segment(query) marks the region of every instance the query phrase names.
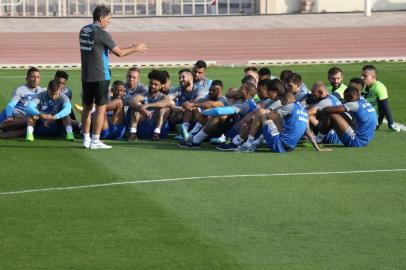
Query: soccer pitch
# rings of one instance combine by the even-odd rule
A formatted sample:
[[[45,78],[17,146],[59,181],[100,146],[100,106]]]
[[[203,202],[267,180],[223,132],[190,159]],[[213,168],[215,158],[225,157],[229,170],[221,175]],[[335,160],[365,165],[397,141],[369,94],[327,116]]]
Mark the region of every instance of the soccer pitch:
[[[319,153],[308,147],[298,147],[295,151],[284,154],[274,154],[263,148],[257,153],[226,153],[217,151],[207,143],[199,150],[181,150],[171,138],[156,142],[148,141],[124,142],[108,141],[114,149],[103,151],[91,151],[80,148],[81,142],[67,142],[62,139],[37,139],[32,143],[26,143],[23,139],[0,140],[0,269],[290,269],[406,269],[406,132],[392,133],[384,125],[375,135],[374,141],[365,148],[355,149],[334,147],[332,152]],[[406,63],[375,63],[378,69],[378,79],[388,87],[391,108],[396,122],[406,124],[406,92]],[[4,108],[11,96],[12,90],[25,81],[25,70],[0,70],[0,107]],[[308,65],[304,66],[271,66],[274,76],[284,69],[291,69],[301,74],[308,87],[316,80],[326,81],[327,71],[333,65]],[[223,80],[226,87],[238,86],[243,72],[241,67],[209,67],[208,78]],[[74,102],[79,103],[80,76],[78,70],[71,70],[68,85],[74,90]],[[337,65],[344,70],[345,82],[359,74],[364,63]],[[43,70],[41,85],[46,85],[55,71]],[[125,70],[113,70],[113,80],[124,80]],[[169,69],[173,85],[177,84],[177,69]],[[142,70],[142,77],[145,84],[148,70]]]

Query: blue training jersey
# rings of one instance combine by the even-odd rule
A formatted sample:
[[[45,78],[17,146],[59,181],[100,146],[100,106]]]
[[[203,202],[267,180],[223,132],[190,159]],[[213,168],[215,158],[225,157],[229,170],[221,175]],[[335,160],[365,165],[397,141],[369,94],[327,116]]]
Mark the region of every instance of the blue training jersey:
[[[349,112],[353,119],[354,129],[356,134],[359,139],[365,143],[368,143],[373,138],[375,129],[377,124],[377,117],[376,112],[373,106],[365,99],[358,99],[357,101],[351,102],[344,104],[345,108]]]
[[[283,117],[283,128],[280,134],[280,138],[282,142],[283,142],[292,149],[294,149],[302,136],[303,136],[306,130],[308,124],[308,120],[309,120],[307,111],[299,102],[295,102],[292,109],[290,113]]]

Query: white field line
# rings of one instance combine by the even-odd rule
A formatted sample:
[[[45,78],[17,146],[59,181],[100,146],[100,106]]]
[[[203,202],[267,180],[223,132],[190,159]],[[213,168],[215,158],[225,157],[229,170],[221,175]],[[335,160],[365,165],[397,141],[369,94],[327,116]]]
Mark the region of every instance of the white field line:
[[[0,196],[15,195],[20,194],[31,193],[44,192],[61,191],[68,190],[89,189],[102,187],[115,186],[128,185],[141,184],[158,183],[162,183],[182,181],[191,181],[212,179],[227,178],[242,178],[265,177],[297,176],[314,175],[326,175],[349,174],[358,174],[379,173],[406,172],[406,169],[383,169],[379,170],[366,170],[344,171],[316,172],[307,172],[285,173],[259,174],[224,175],[200,176],[193,177],[171,178],[158,179],[144,180],[140,180],[120,182],[115,182],[100,184],[83,185],[79,186],[57,187],[34,189],[21,190],[17,191],[1,192]]]
[[[406,126],[400,123],[394,122],[394,126],[395,125],[401,129],[399,130],[406,132]],[[385,120],[384,118],[383,123],[387,124],[388,123],[386,119]]]

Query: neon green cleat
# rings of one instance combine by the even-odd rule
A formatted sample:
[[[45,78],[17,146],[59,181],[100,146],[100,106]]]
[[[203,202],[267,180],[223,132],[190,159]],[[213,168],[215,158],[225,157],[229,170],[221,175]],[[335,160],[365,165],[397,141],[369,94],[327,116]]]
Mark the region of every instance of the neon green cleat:
[[[29,142],[33,142],[34,140],[34,138],[33,133],[27,133],[26,135],[26,139],[25,140]]]
[[[66,140],[69,141],[74,141],[75,139],[74,134],[71,132],[70,132],[66,134]]]

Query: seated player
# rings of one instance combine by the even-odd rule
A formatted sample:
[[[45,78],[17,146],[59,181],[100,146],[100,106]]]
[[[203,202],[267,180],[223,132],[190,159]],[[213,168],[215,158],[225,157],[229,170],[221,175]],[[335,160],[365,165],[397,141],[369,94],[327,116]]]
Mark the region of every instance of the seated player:
[[[171,85],[171,81],[170,76],[167,70],[162,70],[162,72],[165,76],[166,77],[166,81],[161,90],[161,94],[162,93],[166,95],[167,95],[171,92],[174,92],[176,87],[172,86]]]
[[[291,91],[295,96],[296,100],[297,101],[301,102],[307,95],[309,93],[307,87],[303,84],[302,79],[302,77],[297,73],[291,73],[284,81],[285,83],[285,87],[287,91]]]
[[[309,108],[308,109],[309,121],[310,127],[315,134],[318,134],[319,130],[319,120],[316,116],[318,110],[327,107],[333,107],[341,105],[341,103],[338,98],[334,95],[329,93],[326,86],[323,82],[319,81],[312,86],[311,95],[307,100]],[[329,133],[321,138],[316,137],[317,143],[334,144],[343,144],[339,140],[334,130],[330,130]],[[308,102],[309,99],[312,102]]]
[[[27,124],[26,141],[34,141],[34,136],[47,137],[56,137],[61,136],[64,132],[63,126],[65,126],[66,134],[66,139],[72,141],[74,140],[71,123],[69,115],[71,111],[71,104],[68,97],[61,93],[61,85],[56,79],[49,82],[47,90],[40,93],[32,100],[28,104],[26,109],[27,119]],[[60,119],[63,121],[56,121]]]
[[[190,111],[194,113],[194,119],[196,119],[196,123],[190,133],[186,129],[182,130],[182,135],[185,140],[188,140],[189,137],[194,135],[198,133],[202,128],[207,121],[207,117],[203,116],[200,112],[203,110],[211,109],[212,108],[226,106],[227,104],[227,100],[222,94],[223,89],[223,85],[222,81],[218,80],[213,80],[210,88],[207,97],[201,98],[195,101],[190,102],[186,101],[182,106],[186,111]]]
[[[260,126],[262,126],[262,134],[268,146],[272,152],[282,153],[294,150],[300,140],[305,134],[310,138],[312,143],[316,150],[321,151],[327,151],[330,149],[320,149],[314,139],[313,135],[308,127],[308,115],[306,109],[302,106],[300,102],[295,101],[295,95],[289,91],[284,93],[281,99],[282,106],[275,110],[268,111],[264,109],[259,110],[258,115],[260,122]]]
[[[334,129],[341,142],[348,147],[365,147],[373,138],[377,120],[376,112],[372,105],[365,99],[361,98],[358,89],[349,86],[344,92],[344,98],[346,103],[342,105],[333,107],[326,107],[318,111],[317,114],[320,120],[320,128],[318,136],[321,140],[323,136],[326,136],[331,129]],[[348,112],[351,116],[352,120],[345,116],[344,112]]]
[[[163,85],[166,81],[166,76],[160,70],[153,70],[148,74],[149,82],[149,88],[147,96],[138,95],[129,101],[129,103],[131,110],[131,121],[129,141],[137,139],[137,137],[145,139],[149,139],[158,140],[167,136],[169,129],[168,121],[164,122],[165,114],[169,113],[169,107],[172,103],[170,97],[161,93],[160,91]]]
[[[250,82],[252,83],[257,87],[259,81],[259,77],[258,70],[255,66],[249,66],[251,67],[246,67],[244,70],[244,77],[248,76],[252,76],[253,77],[255,81],[254,82]],[[244,84],[246,82],[245,80]]]
[[[328,69],[328,81],[330,82],[330,86],[327,87],[328,92],[332,93],[335,96],[340,100],[344,100],[344,92],[347,87],[343,82],[344,76],[343,77],[343,72],[340,68],[336,67],[335,67]]]
[[[125,94],[125,84],[121,81],[115,81],[112,86],[112,95],[111,99],[106,106],[106,115],[104,121],[103,126],[100,137],[102,139],[116,140],[120,140],[123,138],[125,131],[125,122],[124,103],[123,98]]]
[[[387,89],[384,84],[377,80],[377,70],[375,66],[371,65],[367,65],[363,67],[362,74],[362,78],[364,79],[366,86],[363,95],[377,110],[379,115],[377,128],[379,128],[382,123],[384,118],[386,118],[388,125],[389,130],[399,132],[400,130],[396,125],[395,127],[389,104],[388,93]]]
[[[363,90],[364,92],[365,85],[365,81],[363,79],[359,78],[352,78],[349,83],[349,86],[352,87],[357,88],[361,95],[362,95]]]
[[[25,113],[27,104],[32,100],[40,93],[46,90],[40,86],[40,72],[36,67],[32,67],[27,71],[26,80],[26,84],[18,87],[14,90],[11,101],[7,105],[5,109],[1,112],[0,117],[0,130],[4,131],[0,134],[0,138],[11,138],[20,137],[24,136],[27,122],[26,113]]]
[[[199,91],[208,92],[210,88],[212,81],[212,80],[206,78],[206,74],[207,66],[206,62],[202,60],[198,60],[195,64],[192,70],[193,74],[194,90]]]
[[[125,85],[125,90],[126,88],[125,94],[129,96],[133,97],[137,95],[146,95],[148,92],[148,88],[141,83],[141,81],[140,70],[136,67],[132,67],[128,69],[126,76],[127,81]]]
[[[246,84],[242,84],[240,88],[240,93],[241,99],[232,105],[232,106],[212,108],[202,112],[201,114],[208,117],[207,121],[203,128],[194,136],[189,138],[189,140],[184,140],[177,144],[181,147],[190,148],[198,148],[203,140],[210,136],[213,137],[217,137],[221,134],[226,134],[229,138],[233,138],[239,131],[239,123],[242,118],[251,111],[255,110],[256,106],[252,99],[256,92],[256,87],[252,84],[248,83]]]
[[[241,122],[240,134],[233,138],[233,143],[235,146],[235,148],[230,148],[231,151],[237,148],[241,151],[246,152],[255,151],[255,147],[260,144],[263,140],[263,136],[257,134],[262,133],[260,129],[261,127],[260,116],[264,112],[259,109],[265,109],[268,114],[271,110],[275,110],[282,106],[281,99],[285,92],[284,83],[278,79],[274,79],[268,81],[266,85],[267,89],[267,96],[270,98],[262,104],[257,104],[258,109],[243,118]],[[247,140],[242,144],[241,144],[246,138]]]
[[[171,107],[170,116],[170,121],[172,125],[176,125],[177,123],[181,123],[179,130],[180,135],[185,131],[189,131],[191,124],[195,119],[193,118],[194,114],[190,111],[185,110],[182,106],[186,101],[193,102],[199,99],[207,96],[208,92],[205,88],[196,89],[194,88],[192,71],[188,69],[183,69],[179,71],[179,86],[167,95],[172,99],[173,103]]]
[[[270,69],[266,67],[263,67],[259,69],[258,73],[259,77],[259,81],[267,79],[273,79],[275,78],[271,75],[271,71]]]

